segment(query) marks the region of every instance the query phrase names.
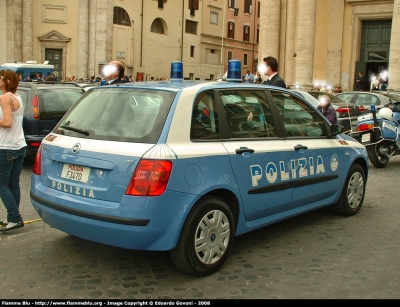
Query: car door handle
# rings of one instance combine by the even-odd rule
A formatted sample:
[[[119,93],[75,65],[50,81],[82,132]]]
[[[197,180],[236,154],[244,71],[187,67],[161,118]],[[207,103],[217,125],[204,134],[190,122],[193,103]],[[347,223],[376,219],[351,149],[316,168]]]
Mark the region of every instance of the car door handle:
[[[246,147],[240,147],[240,148],[235,150],[236,154],[241,154],[245,152],[254,153],[254,150],[252,149],[250,149]]]
[[[302,149],[307,150],[308,148],[309,147],[302,145],[297,145],[293,148],[297,151]]]

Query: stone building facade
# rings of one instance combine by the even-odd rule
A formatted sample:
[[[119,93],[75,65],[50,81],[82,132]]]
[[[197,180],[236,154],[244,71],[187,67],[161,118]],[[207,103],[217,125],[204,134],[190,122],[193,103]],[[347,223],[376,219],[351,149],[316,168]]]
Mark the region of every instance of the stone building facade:
[[[185,79],[215,80],[227,68],[227,55],[248,61],[243,66],[244,75],[247,69],[253,70],[257,62],[255,56],[257,50],[258,16],[255,10],[259,8],[258,1],[254,0],[97,0],[34,0],[0,0],[1,12],[7,12],[0,15],[0,22],[5,19],[5,35],[0,35],[0,42],[7,46],[5,56],[0,54],[0,62],[25,62],[29,60],[35,60],[41,63],[48,60],[57,67],[57,72],[63,79],[67,74],[86,79],[92,75],[99,76],[103,65],[112,60],[121,60],[126,66],[126,74],[140,80],[169,78],[171,61],[182,61],[184,65],[184,75]],[[230,38],[222,36],[223,32],[228,32],[224,24],[232,20],[236,27],[236,35]],[[246,25],[246,37],[242,34]],[[235,8],[240,8],[236,17]]]
[[[398,38],[400,30],[400,0],[69,0],[0,0],[0,42],[4,52],[0,53],[0,62],[24,62],[31,60],[56,62],[59,76],[74,75],[79,79],[101,74],[101,68],[107,62],[117,59],[125,63],[127,74],[138,80],[147,80],[151,78],[169,78],[170,62],[183,61],[185,79],[214,80],[226,71],[229,59],[239,59],[242,63],[242,75],[248,70],[255,71],[264,56],[272,55],[278,58],[280,74],[291,88],[297,84],[307,89],[313,87],[317,82],[340,87],[344,90],[353,90],[358,71],[363,71],[367,77],[387,69],[389,76],[389,88],[400,89],[400,42]]]
[[[312,88],[317,83],[335,86],[341,86],[344,91],[353,90],[358,71],[363,71],[365,76],[369,77],[382,71],[388,70],[388,88],[400,89],[400,0],[391,1],[387,0],[261,0],[260,36],[259,51],[259,62],[265,55],[273,55],[279,59],[279,70],[288,85],[300,84],[303,88]]]

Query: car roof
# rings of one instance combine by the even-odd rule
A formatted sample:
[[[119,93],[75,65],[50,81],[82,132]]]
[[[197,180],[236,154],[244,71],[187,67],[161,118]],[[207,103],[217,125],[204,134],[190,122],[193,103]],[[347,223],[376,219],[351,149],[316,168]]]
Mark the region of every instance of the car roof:
[[[82,90],[83,92],[83,88],[77,84],[76,84],[69,82],[66,83],[62,82],[20,82],[18,85],[18,89],[29,89],[33,90],[48,89],[53,89],[55,90],[64,89],[68,88],[69,90],[73,89]]]
[[[194,88],[196,87],[200,89],[217,89],[221,88],[226,89],[234,89],[250,87],[253,88],[267,89],[267,88],[289,92],[293,92],[293,90],[283,89],[285,88],[269,85],[264,85],[258,84],[237,82],[219,81],[206,81],[194,80],[174,81],[166,80],[164,81],[155,81],[135,82],[131,82],[121,83],[114,85],[107,85],[106,87],[100,86],[94,86],[95,89],[118,87],[125,88],[129,88],[133,87],[140,88],[149,88],[153,89],[178,91],[182,90],[186,88]]]

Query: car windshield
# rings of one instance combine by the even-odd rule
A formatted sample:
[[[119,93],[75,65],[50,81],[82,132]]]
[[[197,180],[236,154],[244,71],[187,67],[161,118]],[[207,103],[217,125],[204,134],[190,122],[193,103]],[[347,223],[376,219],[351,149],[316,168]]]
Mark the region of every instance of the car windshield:
[[[167,115],[176,94],[176,92],[158,90],[130,88],[115,88],[101,87],[88,92],[66,115],[60,122],[53,132],[65,135],[78,136],[84,138],[115,141],[137,142],[142,143],[156,143],[159,137]]]

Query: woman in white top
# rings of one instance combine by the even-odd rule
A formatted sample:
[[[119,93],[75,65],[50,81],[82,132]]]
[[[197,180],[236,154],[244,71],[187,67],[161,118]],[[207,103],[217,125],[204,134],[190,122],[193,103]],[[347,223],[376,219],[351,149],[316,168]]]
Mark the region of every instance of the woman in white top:
[[[8,70],[2,70],[0,73],[0,89],[3,93],[0,96],[0,197],[7,211],[7,218],[0,222],[0,232],[4,232],[25,226],[19,210],[20,200],[20,177],[26,153],[26,143],[22,126],[24,109],[21,98],[16,92],[19,82],[19,77],[14,71]]]

